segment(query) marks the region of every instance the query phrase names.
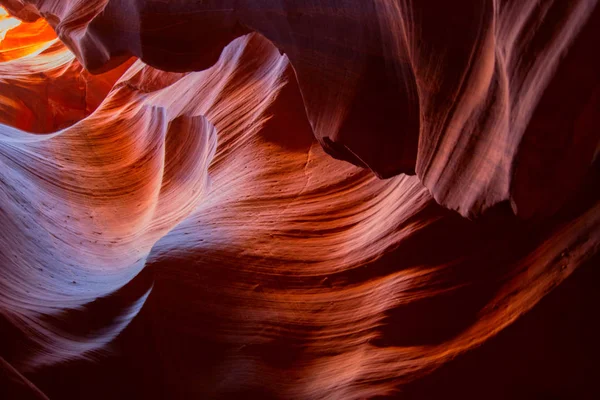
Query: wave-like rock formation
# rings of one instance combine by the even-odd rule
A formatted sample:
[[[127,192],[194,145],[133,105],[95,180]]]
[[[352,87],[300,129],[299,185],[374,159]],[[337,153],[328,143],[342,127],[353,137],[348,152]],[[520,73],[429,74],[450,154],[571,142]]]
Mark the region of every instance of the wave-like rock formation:
[[[497,1],[313,0],[161,1],[139,0],[0,0],[7,11],[0,14],[0,386],[15,398],[203,398],[360,399],[391,395],[493,337],[521,317],[583,264],[596,262],[600,239],[599,155],[600,143],[600,59],[591,51],[600,35],[600,9],[594,0]],[[90,384],[85,389],[56,381],[59,373]]]

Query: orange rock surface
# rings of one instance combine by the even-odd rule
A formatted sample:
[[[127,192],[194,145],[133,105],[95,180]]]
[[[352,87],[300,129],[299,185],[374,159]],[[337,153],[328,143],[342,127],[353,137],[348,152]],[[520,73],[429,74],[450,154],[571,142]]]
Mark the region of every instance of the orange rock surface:
[[[131,398],[142,393],[148,398],[206,398],[359,399],[393,395],[491,339],[533,308],[581,265],[597,263],[600,240],[599,154],[600,144],[600,58],[590,51],[600,36],[600,9],[595,1],[468,1],[462,2],[381,0],[177,1],[123,0],[0,0],[0,65],[0,341],[0,386],[17,398]],[[76,378],[78,368],[87,379],[119,382],[111,387],[72,389],[51,378],[62,368]],[[127,368],[110,373],[115,359],[139,371],[127,379]]]

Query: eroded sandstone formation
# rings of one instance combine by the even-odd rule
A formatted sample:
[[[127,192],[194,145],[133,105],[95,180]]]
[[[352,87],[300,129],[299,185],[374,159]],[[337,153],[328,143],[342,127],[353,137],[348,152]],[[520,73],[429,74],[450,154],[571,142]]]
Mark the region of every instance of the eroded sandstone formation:
[[[438,1],[289,1],[4,0],[0,3],[16,18],[0,13],[0,308],[2,339],[0,362],[7,386],[43,398],[34,375],[76,359],[96,364],[111,356],[107,349],[116,341],[130,357],[152,342],[169,393],[152,392],[158,398],[216,397],[254,392],[277,398],[319,399],[357,399],[389,394],[503,331],[597,252],[600,240],[597,155],[600,141],[600,59],[589,52],[600,35],[597,1],[464,1],[459,5]],[[131,339],[129,331],[152,331],[156,339]],[[45,389],[63,398],[69,393],[51,385]]]

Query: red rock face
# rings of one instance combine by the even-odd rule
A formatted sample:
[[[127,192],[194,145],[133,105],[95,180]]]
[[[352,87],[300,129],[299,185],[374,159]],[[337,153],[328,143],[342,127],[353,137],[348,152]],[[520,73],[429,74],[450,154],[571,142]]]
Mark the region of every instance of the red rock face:
[[[136,398],[208,398],[359,399],[390,395],[400,389],[419,398],[440,397],[418,386],[430,373],[503,331],[596,254],[600,241],[597,155],[600,147],[600,59],[591,51],[600,35],[597,1],[418,1],[290,1],[1,0],[9,14],[0,12],[0,306],[2,386],[15,398]],[[59,373],[83,384],[76,388],[57,382]],[[588,387],[580,382],[568,396],[582,397]],[[515,397],[506,381],[498,398]],[[563,395],[558,384],[543,393]]]

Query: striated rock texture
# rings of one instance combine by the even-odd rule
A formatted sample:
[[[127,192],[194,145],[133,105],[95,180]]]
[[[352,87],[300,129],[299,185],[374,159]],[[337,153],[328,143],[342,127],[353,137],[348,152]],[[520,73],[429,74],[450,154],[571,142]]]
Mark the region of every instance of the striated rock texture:
[[[192,1],[93,0],[89,1],[11,0],[3,2],[18,16],[32,20],[41,15],[49,21],[64,42],[92,72],[106,71],[134,55],[155,68],[171,71],[203,70],[216,62],[223,47],[235,38],[253,31],[263,35],[288,56],[296,74],[309,121],[318,140],[332,156],[367,166],[382,178],[415,171],[438,202],[467,216],[477,215],[500,201],[510,200],[515,211],[525,216],[551,214],[563,203],[565,188],[575,189],[596,156],[598,147],[598,126],[591,115],[598,109],[599,59],[588,54],[599,34],[596,0],[557,1],[464,1],[460,6],[436,0],[414,2],[395,0],[339,1],[302,0]],[[553,99],[559,93],[567,93],[558,107]]]
[[[591,51],[600,35],[600,10],[595,1],[499,1],[311,0],[163,1],[137,0],[0,0],[7,11],[0,14],[0,387],[16,398],[204,398],[361,399],[392,394],[501,332],[587,261],[593,265],[600,242],[599,151],[600,143],[600,59]],[[90,384],[80,389],[56,382],[61,374]]]

